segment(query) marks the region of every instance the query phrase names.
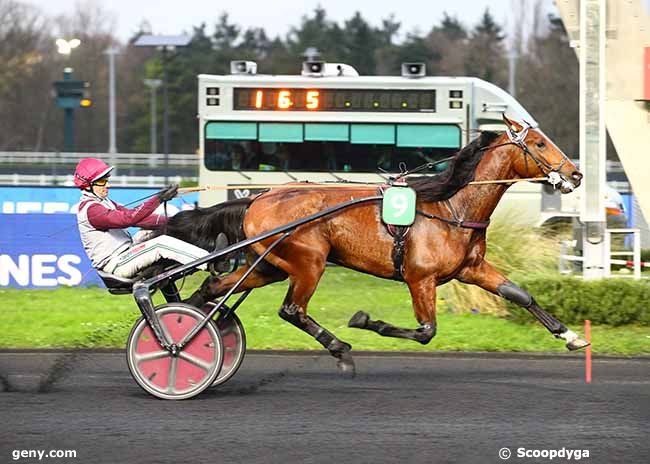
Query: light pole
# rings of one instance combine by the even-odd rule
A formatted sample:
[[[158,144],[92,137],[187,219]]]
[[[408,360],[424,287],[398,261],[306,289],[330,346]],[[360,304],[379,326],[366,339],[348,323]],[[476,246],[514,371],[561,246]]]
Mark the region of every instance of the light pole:
[[[512,45],[508,53],[509,69],[509,75],[508,92],[511,96],[516,97],[516,74],[517,60],[518,56],[517,49]]]
[[[156,93],[158,88],[162,84],[162,80],[158,79],[145,79],[144,81],[145,85],[149,87],[151,91],[151,101],[150,105],[151,109],[151,119],[150,140],[151,154],[157,154],[157,122],[156,99]]]
[[[74,105],[66,101],[64,105],[60,105],[64,110],[64,135],[63,152],[74,152]],[[78,39],[74,38],[70,40],[60,38],[55,41],[57,48],[57,52],[69,58],[72,50],[78,47],[82,42]],[[70,93],[80,90],[72,78],[73,69],[69,67],[65,67],[63,74],[63,82],[67,85],[74,87]],[[67,96],[67,94],[56,96]]]
[[[118,53],[118,49],[116,47],[112,46],[104,52],[108,57],[109,61],[109,144],[108,153],[113,154],[117,153],[116,140],[116,123],[115,88],[116,84],[115,79],[115,57]]]
[[[163,99],[163,144],[165,172],[165,184],[168,180],[169,150],[170,143],[169,138],[168,103],[168,94],[167,71],[166,66],[168,61],[173,57],[172,53],[179,47],[187,46],[191,40],[190,36],[181,35],[177,36],[147,35],[141,35],[133,45],[143,47],[153,47],[162,52],[162,77]]]

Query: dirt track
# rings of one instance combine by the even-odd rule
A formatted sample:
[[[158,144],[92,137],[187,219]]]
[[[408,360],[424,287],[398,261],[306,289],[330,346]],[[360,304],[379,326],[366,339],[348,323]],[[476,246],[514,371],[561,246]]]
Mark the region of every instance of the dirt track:
[[[45,354],[1,352],[0,357],[0,413],[0,462],[12,462],[12,449],[75,449],[77,459],[45,459],[40,462],[103,463],[231,462],[244,463],[366,463],[474,463],[504,462],[497,456],[500,448],[509,447],[514,455],[506,462],[567,462],[566,458],[545,459],[517,458],[517,449],[589,450],[590,457],[581,463],[648,462],[650,411],[650,360],[594,360],[594,383],[585,385],[581,358],[463,355],[442,356],[356,355],[358,376],[353,380],[338,377],[332,358],[318,354],[248,354],[241,370],[228,383],[193,400],[177,402],[157,400],[146,395],[130,377],[122,353]],[[60,377],[42,382],[57,358],[71,361]],[[16,462],[39,462],[35,458]]]

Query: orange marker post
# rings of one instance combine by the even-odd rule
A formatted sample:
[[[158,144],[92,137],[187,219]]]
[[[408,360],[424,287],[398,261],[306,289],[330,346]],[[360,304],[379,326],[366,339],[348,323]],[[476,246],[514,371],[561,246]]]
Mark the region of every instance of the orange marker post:
[[[586,349],[585,354],[585,377],[586,383],[591,383],[592,375],[592,361],[591,356],[592,352],[591,348],[591,327],[590,320],[585,320],[584,331],[586,339],[590,344]]]

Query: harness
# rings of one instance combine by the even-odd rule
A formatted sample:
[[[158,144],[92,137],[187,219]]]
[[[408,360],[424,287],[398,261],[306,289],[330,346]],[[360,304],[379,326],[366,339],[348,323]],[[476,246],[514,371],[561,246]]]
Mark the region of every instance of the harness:
[[[499,145],[481,148],[481,150],[493,149],[502,146],[513,144],[517,146],[523,151],[526,169],[528,173],[528,157],[532,160],[540,170],[548,176],[548,182],[555,187],[564,183],[558,172],[569,159],[565,156],[558,166],[553,166],[545,160],[534,155],[529,149],[525,142],[528,131],[532,126],[524,122],[521,130],[518,132],[509,126],[506,131],[509,141]],[[399,226],[385,223],[388,232],[393,238],[393,249],[391,255],[394,268],[393,279],[403,281],[403,265],[407,235],[410,230],[411,226]],[[468,221],[461,218],[449,200],[441,201],[450,213],[451,219],[428,213],[418,209],[415,213],[428,219],[435,219],[453,226],[467,229],[486,230],[491,221]],[[387,186],[406,186],[404,179],[407,175],[426,169],[430,169],[437,164],[445,162],[454,157],[449,157],[434,163],[428,163],[410,171],[406,170],[404,164],[400,164],[400,174],[390,180]],[[386,186],[379,187],[379,193],[383,196]]]
[[[412,226],[401,226],[384,223],[389,234],[393,239],[393,247],[391,257],[394,269],[393,276],[395,280],[403,281],[403,269],[405,250],[407,235]],[[457,227],[479,230],[486,229],[489,225],[491,221],[466,221],[460,218],[455,209],[449,200],[444,200],[442,203],[447,207],[453,219],[449,219],[427,213],[421,210],[416,210],[416,213],[428,219],[435,219]],[[392,181],[389,186],[398,185],[405,185],[405,183]],[[379,187],[379,192],[383,197],[386,186]]]

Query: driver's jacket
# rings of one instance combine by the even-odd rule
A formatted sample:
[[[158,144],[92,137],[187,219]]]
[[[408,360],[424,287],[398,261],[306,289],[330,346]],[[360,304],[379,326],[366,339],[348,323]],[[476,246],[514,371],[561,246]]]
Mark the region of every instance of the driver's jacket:
[[[102,199],[89,192],[84,191],[79,204],[77,218],[82,243],[89,258],[96,269],[102,269],[111,258],[129,248],[133,243],[131,235],[125,229],[129,227],[139,227],[145,229],[157,229],[166,223],[166,217],[152,213],[161,204],[157,195],[135,208],[129,209],[118,204],[107,198]]]

